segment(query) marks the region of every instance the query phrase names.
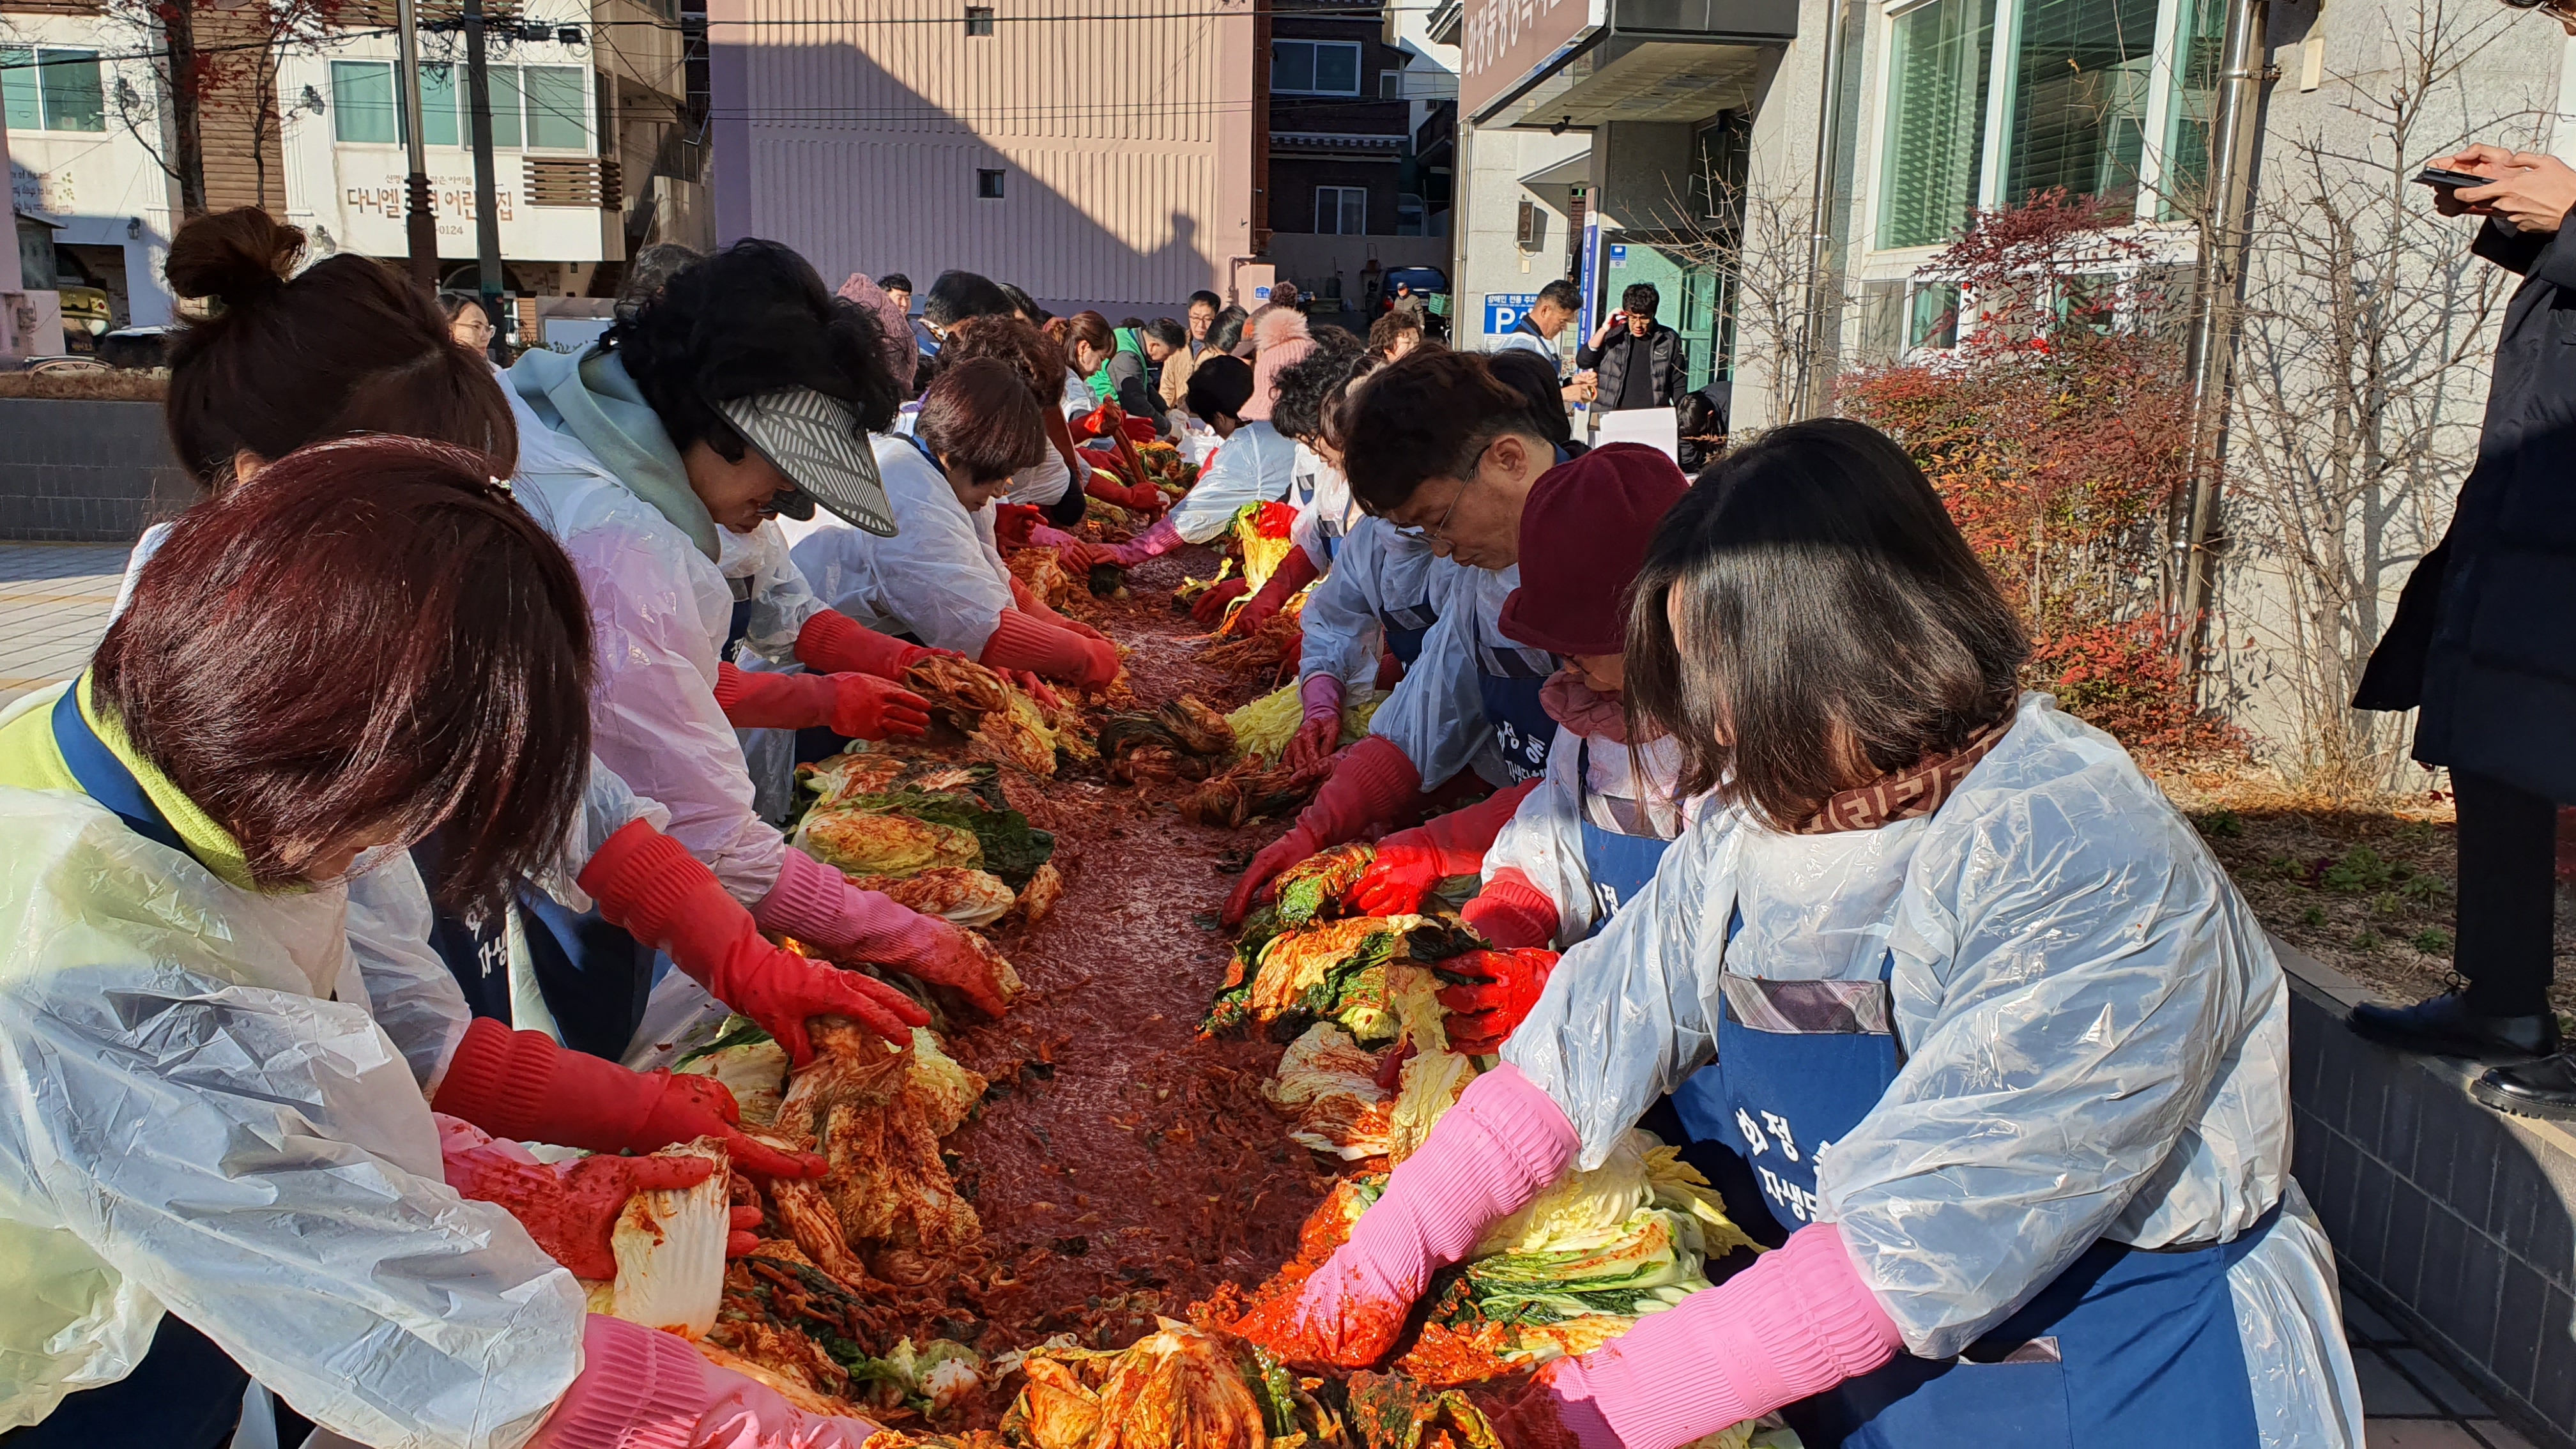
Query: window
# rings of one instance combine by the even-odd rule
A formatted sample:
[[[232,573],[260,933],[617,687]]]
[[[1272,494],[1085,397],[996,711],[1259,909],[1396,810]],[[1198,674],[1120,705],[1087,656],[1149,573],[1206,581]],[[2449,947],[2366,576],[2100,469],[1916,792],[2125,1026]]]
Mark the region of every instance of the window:
[[[976,173],[976,194],[979,199],[1004,199],[1004,171],[1000,169],[978,169]]]
[[[486,68],[495,149],[537,148],[588,151],[590,130],[584,112],[585,68],[492,66]],[[335,140],[348,143],[392,145],[403,142],[393,65],[384,62],[336,61],[331,64],[332,112]],[[466,67],[451,63],[420,64],[423,135],[426,145],[462,147],[472,143]]]
[[[1293,40],[1274,41],[1271,87],[1275,93],[1346,95],[1360,95],[1361,49],[1358,43]]]
[[[331,63],[332,109],[335,140],[346,143],[396,144],[400,139],[393,82],[394,68],[388,63],[335,61]]]
[[[1920,348],[1948,350],[1957,347],[1960,297],[1960,288],[1954,283],[1922,282],[1914,284],[1908,307],[1905,344],[1908,351]]]
[[[104,130],[104,93],[96,51],[52,48],[0,47],[0,85],[0,100],[5,102],[6,126],[15,129],[97,133]]]
[[[462,132],[470,132],[470,121],[459,125],[466,98],[465,66],[451,63],[424,63],[419,66],[422,128],[425,144],[432,146],[458,146]],[[497,111],[501,100],[495,95],[491,103]],[[470,144],[470,134],[462,138]]]
[[[1425,234],[1425,222],[1426,210],[1422,196],[1411,193],[1400,193],[1397,199],[1397,234],[1401,236],[1421,236]]]
[[[1358,235],[1366,232],[1367,194],[1365,188],[1353,187],[1319,186],[1316,191],[1316,233]]]
[[[2221,0],[1924,0],[1893,15],[1875,246],[1889,248],[1935,245],[1955,235],[1972,210],[2022,204],[2033,194],[2060,189],[2146,220],[2176,217],[2203,182],[2224,17]]]
[[[589,150],[590,139],[585,113],[589,71],[580,67],[529,67],[523,69],[523,99],[526,121],[525,143],[529,148]]]
[[[1998,202],[2015,205],[2033,193],[2062,187],[2071,194],[2134,203],[2140,181],[2157,0],[2022,0],[2004,186]]]
[[[1750,147],[1750,116],[1740,111],[1724,111],[1695,130],[1693,171],[1691,181],[1693,213],[1702,222],[1711,224],[1723,235],[1734,236],[1741,228],[1745,204]]]
[[[992,6],[966,6],[965,11],[965,33],[970,37],[989,37],[995,35],[995,12]]]
[[[1930,0],[1893,21],[1880,246],[1905,247],[1941,242],[1958,229],[1978,202],[1983,131],[1995,0]]]
[[[1403,72],[1391,69],[1380,72],[1380,99],[1403,99]]]

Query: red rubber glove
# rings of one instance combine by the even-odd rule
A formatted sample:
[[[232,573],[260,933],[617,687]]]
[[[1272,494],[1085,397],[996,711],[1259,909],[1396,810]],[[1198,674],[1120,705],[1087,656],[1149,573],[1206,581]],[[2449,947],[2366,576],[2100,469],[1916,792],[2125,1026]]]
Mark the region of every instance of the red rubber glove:
[[[764,940],[754,919],[680,843],[637,820],[618,830],[582,869],[578,884],[596,899],[603,918],[670,955],[676,965],[719,1000],[759,1022],[801,1068],[813,1057],[805,1021],[814,1015],[846,1015],[889,1041],[908,1042],[911,1028],[928,1024],[928,1015],[900,991],[867,976],[809,960]]]
[[[1389,651],[1382,653],[1374,683],[1380,691],[1390,690],[1405,677],[1406,666],[1398,656]]]
[[[742,670],[729,663],[719,663],[715,696],[728,721],[738,728],[801,728],[824,725],[843,737],[876,740],[924,735],[929,723],[930,701],[888,680],[867,673],[789,674]]]
[[[614,1280],[617,1270],[610,1234],[629,1199],[638,1191],[682,1189],[704,1183],[716,1164],[702,1157],[676,1158],[593,1156],[572,1163],[567,1172],[485,1148],[445,1156],[443,1164],[448,1184],[464,1197],[501,1206],[519,1221],[542,1250],[581,1279]]]
[[[1203,627],[1214,628],[1224,621],[1226,606],[1249,592],[1248,582],[1240,578],[1229,578],[1213,584],[1192,603],[1190,611],[1192,619]]]
[[[958,991],[981,1013],[999,1018],[1008,1006],[996,980],[993,962],[966,931],[945,920],[930,918],[931,931],[927,943],[899,958],[888,957],[883,966],[917,977],[924,982]]]
[[[1070,426],[1074,436],[1084,439],[1097,439],[1109,436],[1125,418],[1123,411],[1116,402],[1103,402],[1091,411],[1070,421]]]
[[[1223,923],[1229,927],[1239,923],[1262,887],[1288,866],[1328,846],[1352,840],[1370,828],[1391,825],[1419,805],[1420,774],[1399,748],[1383,737],[1371,735],[1341,754],[1332,772],[1288,835],[1257,855],[1229,898]]]
[[[643,1075],[606,1060],[563,1049],[542,1032],[514,1031],[494,1019],[472,1021],[440,1081],[432,1106],[499,1138],[548,1142],[602,1153],[647,1152],[707,1135],[722,1140],[736,1165],[768,1176],[815,1177],[825,1171],[822,1158],[773,1149],[740,1133],[738,1106],[729,1091],[712,1077],[661,1071]]]
[[[1554,940],[1562,922],[1556,904],[1517,867],[1504,867],[1487,880],[1479,894],[1462,906],[1460,916],[1490,944],[1498,948],[1545,947]]]
[[[1042,618],[1015,609],[1002,611],[978,661],[995,670],[1023,671],[1068,681],[1083,689],[1099,690],[1115,680],[1120,664],[1115,645],[1059,626],[1058,618]]]
[[[1418,913],[1425,896],[1444,878],[1480,873],[1486,851],[1529,793],[1541,782],[1532,780],[1497,793],[1474,805],[1433,818],[1420,827],[1391,834],[1380,841],[1371,864],[1355,884],[1350,900],[1360,913],[1377,917]]]
[[[1282,762],[1291,768],[1302,769],[1326,759],[1340,743],[1344,688],[1339,678],[1325,671],[1306,676],[1299,686],[1304,715],[1296,733],[1283,751]]]
[[[1556,951],[1534,948],[1469,952],[1440,963],[1444,972],[1482,978],[1474,983],[1446,986],[1437,995],[1449,1014],[1445,1023],[1452,1050],[1471,1055],[1493,1054],[1533,1008],[1560,956]]]
[[[1320,576],[1321,572],[1303,546],[1291,549],[1261,589],[1236,617],[1235,626],[1238,633],[1248,635],[1255,631],[1300,590]]]
[[[809,619],[800,631],[795,646],[796,659],[819,674],[860,673],[900,681],[911,664],[945,651],[933,650],[864,628],[839,612],[827,610]]]
[[[1036,530],[1044,526],[1044,511],[1035,505],[1000,503],[995,507],[995,529],[997,545],[1006,550],[1015,550],[1028,546]]]
[[[1129,485],[1115,482],[1107,475],[1094,471],[1085,491],[1090,496],[1137,512],[1155,512],[1166,506],[1170,500],[1159,488],[1149,483]]]

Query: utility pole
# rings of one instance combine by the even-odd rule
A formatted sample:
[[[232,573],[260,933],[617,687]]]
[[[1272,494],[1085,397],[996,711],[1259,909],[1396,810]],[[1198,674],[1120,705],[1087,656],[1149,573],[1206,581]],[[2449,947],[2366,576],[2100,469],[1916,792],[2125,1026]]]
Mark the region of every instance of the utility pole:
[[[489,348],[494,362],[502,361],[507,331],[501,310],[502,278],[498,224],[489,82],[486,58],[485,14],[481,0],[464,0],[463,10],[467,44],[467,76],[474,171],[477,249],[481,304],[494,329]]]
[[[411,277],[416,285],[433,294],[437,291],[438,247],[433,193],[426,169],[415,0],[397,0],[397,23],[399,34],[399,115],[407,147],[406,222]]]

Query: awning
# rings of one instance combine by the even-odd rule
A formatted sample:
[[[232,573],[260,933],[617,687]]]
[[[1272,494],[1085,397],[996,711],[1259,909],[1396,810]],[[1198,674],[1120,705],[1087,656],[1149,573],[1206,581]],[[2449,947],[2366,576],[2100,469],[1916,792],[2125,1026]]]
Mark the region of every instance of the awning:
[[[1756,87],[1768,59],[1796,35],[1797,0],[1607,0],[1605,22],[1589,29],[1562,54],[1488,101],[1472,118],[1480,126],[1589,127],[1613,121],[1678,121],[1702,118],[1723,109],[1750,107],[1758,98]]]

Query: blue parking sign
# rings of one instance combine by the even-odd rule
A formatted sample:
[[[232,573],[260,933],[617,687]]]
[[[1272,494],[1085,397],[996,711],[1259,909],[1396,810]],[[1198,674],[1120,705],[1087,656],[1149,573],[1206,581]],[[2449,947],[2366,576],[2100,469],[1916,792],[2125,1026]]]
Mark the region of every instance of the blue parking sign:
[[[1487,336],[1497,338],[1510,334],[1535,303],[1538,294],[1489,294],[1484,296],[1485,314],[1484,330]]]

